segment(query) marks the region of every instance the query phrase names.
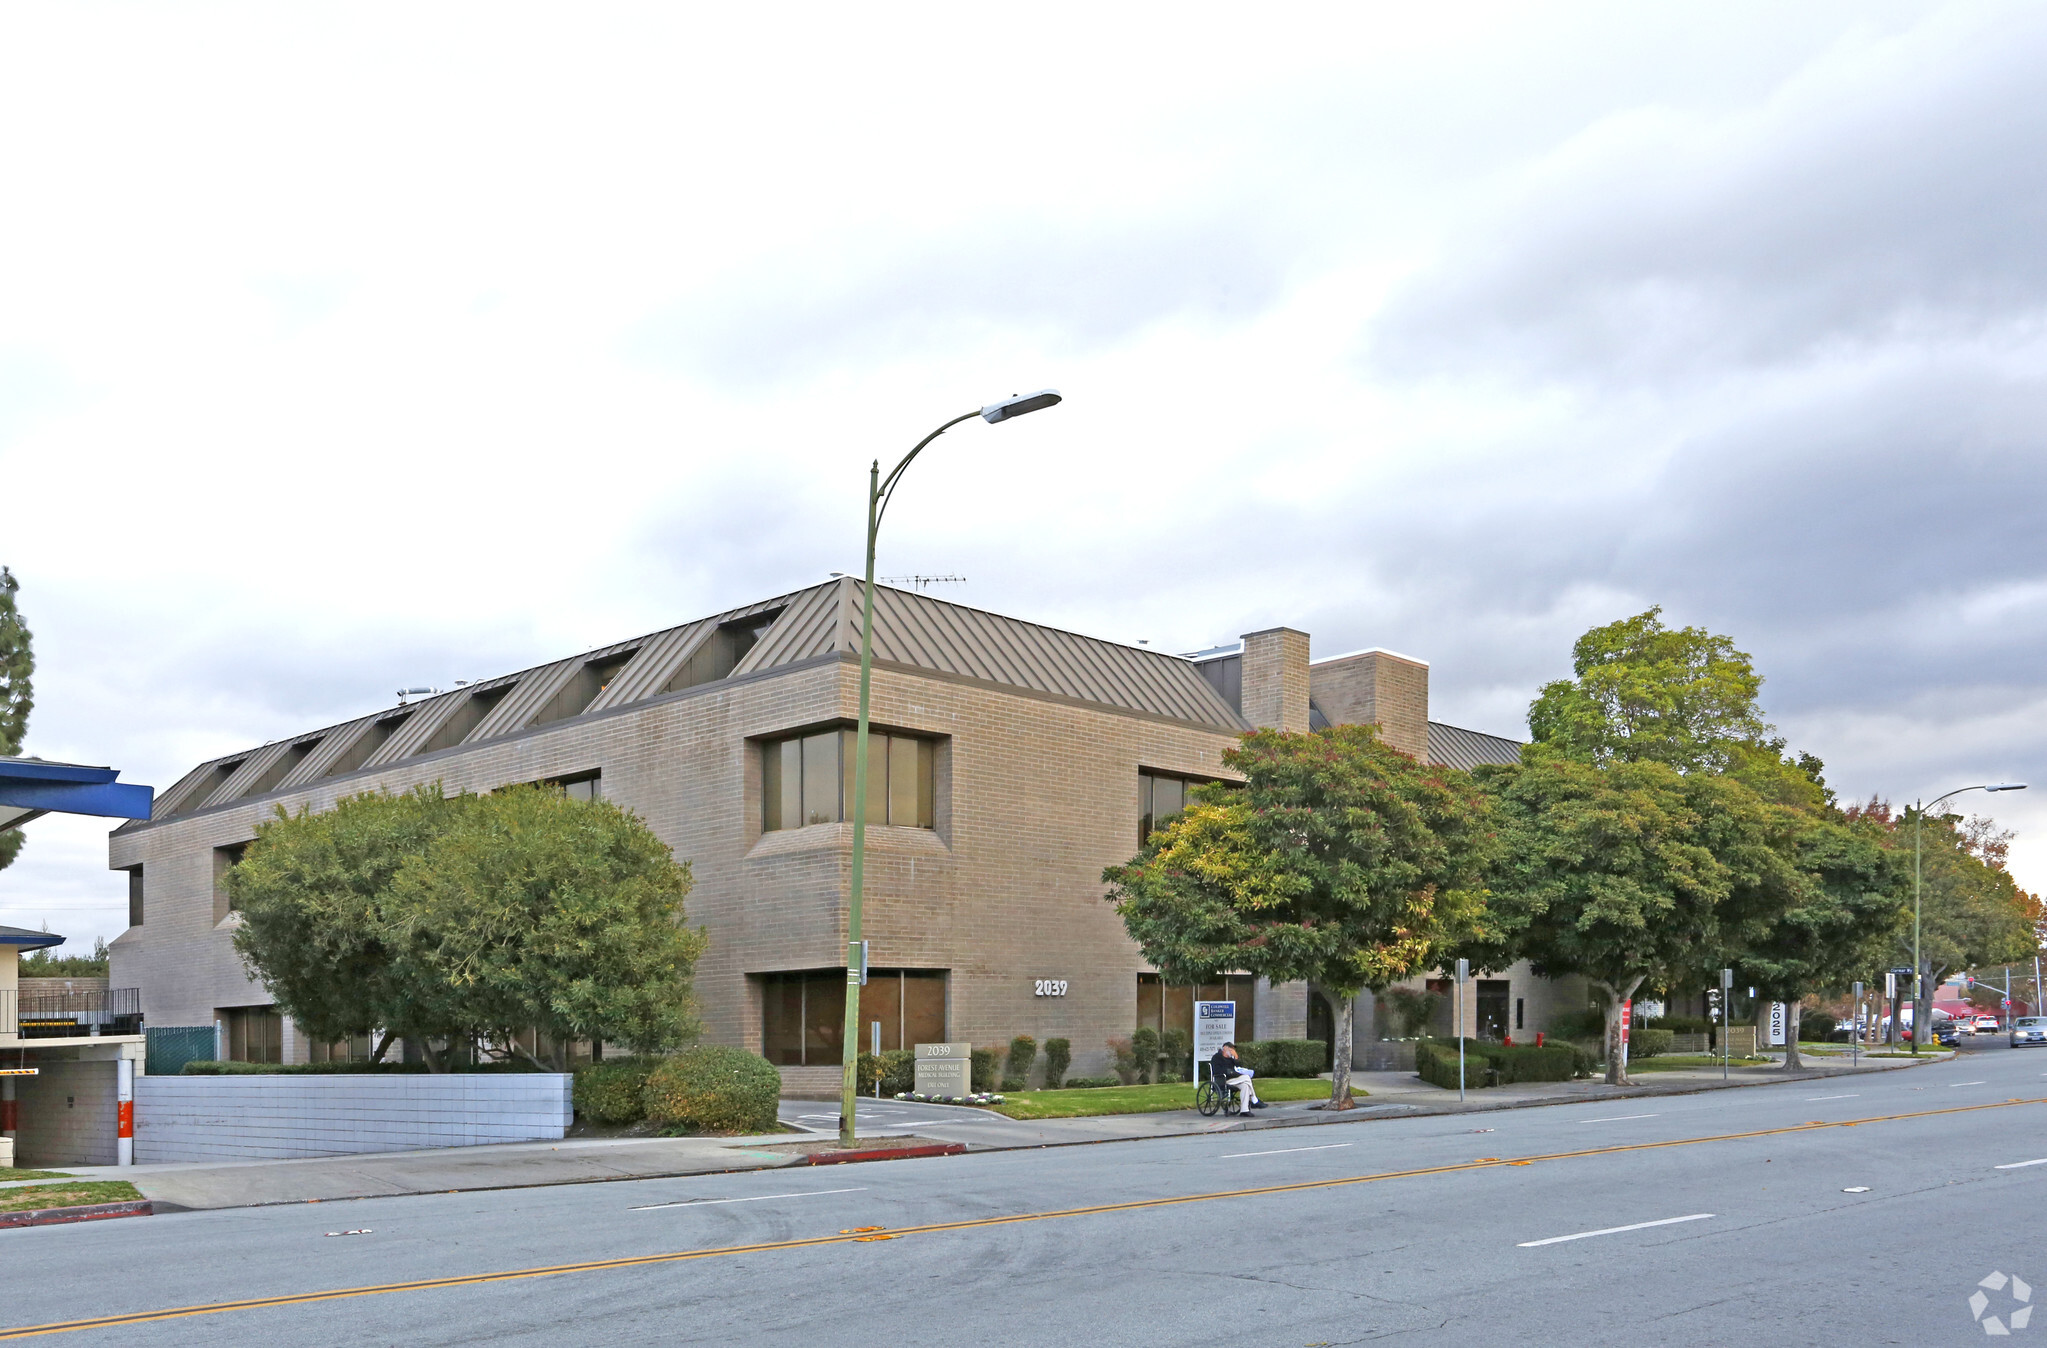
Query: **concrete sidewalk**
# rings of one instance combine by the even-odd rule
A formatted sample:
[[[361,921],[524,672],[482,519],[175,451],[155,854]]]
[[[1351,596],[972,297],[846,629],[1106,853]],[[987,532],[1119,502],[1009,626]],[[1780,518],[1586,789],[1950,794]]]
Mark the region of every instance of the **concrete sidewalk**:
[[[81,1178],[127,1180],[164,1210],[207,1209],[411,1194],[611,1181],[772,1168],[796,1164],[799,1156],[770,1148],[801,1140],[794,1132],[747,1138],[586,1138],[293,1160],[65,1168]],[[915,1135],[983,1150],[1040,1148],[1098,1142],[1366,1121],[1372,1118],[1485,1112],[1588,1100],[1678,1094],[1889,1070],[1914,1065],[1910,1060],[1865,1060],[1859,1068],[1827,1060],[1788,1075],[1779,1065],[1735,1068],[1723,1085],[1717,1068],[1640,1074],[1641,1084],[1616,1089],[1598,1081],[1523,1084],[1467,1091],[1467,1101],[1402,1072],[1355,1072],[1354,1085],[1368,1093],[1358,1109],[1337,1114],[1306,1102],[1278,1104],[1249,1117],[1204,1118],[1192,1109],[1156,1113],[1022,1121],[981,1109],[862,1099],[855,1122],[861,1137]],[[814,1136],[837,1132],[837,1104],[784,1099],[778,1113],[783,1124]]]

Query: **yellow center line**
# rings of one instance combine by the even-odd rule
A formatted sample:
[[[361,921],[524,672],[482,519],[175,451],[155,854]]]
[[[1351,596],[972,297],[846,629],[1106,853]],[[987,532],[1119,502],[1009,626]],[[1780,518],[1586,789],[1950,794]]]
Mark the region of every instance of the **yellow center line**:
[[[1144,1210],[1220,1200],[1295,1193],[1385,1181],[1808,1132],[1826,1129],[1934,1117],[2028,1104],[2047,1104],[2047,1096],[1836,1121],[1817,1121],[1746,1132],[1627,1144],[1510,1158],[1481,1158],[1468,1162],[1198,1194],[1144,1199],[1053,1211],[976,1218],[895,1229],[886,1238],[946,1233],[1015,1224]],[[820,1247],[878,1239],[861,1233],[881,1228],[856,1228],[833,1235],[737,1246],[700,1249],[302,1293],[136,1312],[0,1330],[0,1340],[143,1324],[173,1319],[352,1298],[657,1265],[728,1256]]]

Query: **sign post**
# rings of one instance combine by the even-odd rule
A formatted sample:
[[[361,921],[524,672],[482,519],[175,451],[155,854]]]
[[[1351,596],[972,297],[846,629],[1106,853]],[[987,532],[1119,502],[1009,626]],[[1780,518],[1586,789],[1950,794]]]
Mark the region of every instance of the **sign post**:
[[[1455,997],[1456,1027],[1459,1049],[1459,1092],[1460,1104],[1466,1101],[1466,1051],[1463,1021],[1463,987],[1469,972],[1468,959],[1461,958],[1456,961],[1455,976]]]
[[[1864,984],[1857,980],[1853,985],[1853,1003],[1851,1011],[1851,1065],[1859,1065],[1859,1049],[1863,1032],[1864,1008]]]
[[[971,1044],[964,1042],[922,1043],[915,1045],[915,1058],[913,1070],[913,1088],[919,1094],[965,1097],[971,1095]]]
[[[1731,1042],[1733,969],[1724,967],[1721,971],[1721,1031],[1723,1055],[1723,1082],[1728,1079],[1729,1056],[1731,1052]]]

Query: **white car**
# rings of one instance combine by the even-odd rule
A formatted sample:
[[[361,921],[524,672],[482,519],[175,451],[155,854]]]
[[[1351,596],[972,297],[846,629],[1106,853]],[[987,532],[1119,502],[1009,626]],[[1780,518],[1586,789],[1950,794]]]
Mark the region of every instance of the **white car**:
[[[1996,1033],[2001,1027],[1997,1016],[1985,1014],[1976,1016],[1973,1022],[1976,1032]]]
[[[2010,1032],[2009,1041],[2010,1047],[2037,1045],[2047,1045],[2047,1017],[2021,1017],[2014,1020]]]

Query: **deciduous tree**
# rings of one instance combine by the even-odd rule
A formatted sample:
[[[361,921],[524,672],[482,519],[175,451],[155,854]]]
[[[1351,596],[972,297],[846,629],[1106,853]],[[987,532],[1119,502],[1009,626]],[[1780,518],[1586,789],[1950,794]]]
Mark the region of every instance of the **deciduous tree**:
[[[35,667],[31,634],[19,614],[16,598],[20,585],[7,568],[0,565],[0,756],[20,755],[33,702],[32,681]],[[19,853],[24,841],[21,829],[0,833],[0,870],[9,865]]]
[[[1683,774],[1660,762],[1619,762],[1601,768],[1537,748],[1520,765],[1482,768],[1477,775],[1493,797],[1500,845],[1488,882],[1486,916],[1478,938],[1466,944],[1476,963],[1497,970],[1525,958],[1541,976],[1581,975],[1606,995],[1605,1022],[1609,1084],[1628,1084],[1620,1031],[1622,1007],[1645,982],[1662,987],[1702,963],[1701,954],[1727,948],[1732,933],[1754,926],[1785,901],[1792,877],[1772,844],[1769,809],[1746,786],[1708,771]]]
[[[1224,755],[1225,765],[1244,774],[1244,785],[1202,787],[1196,804],[1152,833],[1139,857],[1104,872],[1132,938],[1168,980],[1193,982],[1239,968],[1278,981],[1311,980],[1336,1002],[1332,1108],[1350,1109],[1352,1003],[1363,988],[1378,990],[1435,964],[1445,943],[1466,933],[1479,906],[1475,887],[1490,845],[1483,800],[1465,773],[1421,764],[1381,741],[1370,726],[1341,726],[1310,734],[1258,731]]]

